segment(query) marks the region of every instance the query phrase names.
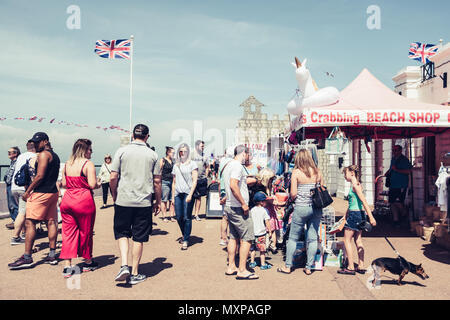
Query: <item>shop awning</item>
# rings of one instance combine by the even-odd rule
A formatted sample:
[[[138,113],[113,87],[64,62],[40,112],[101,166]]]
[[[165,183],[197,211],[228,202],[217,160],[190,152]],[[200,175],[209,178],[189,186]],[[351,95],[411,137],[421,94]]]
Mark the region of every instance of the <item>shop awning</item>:
[[[418,102],[404,97],[396,93],[387,87],[367,70],[363,69],[361,73],[341,92],[339,101],[333,105],[322,107],[304,109],[302,119],[294,119],[294,128],[299,129],[304,129],[304,139],[320,139],[328,137],[332,129],[337,126],[346,133],[347,137],[353,139],[365,138],[369,136],[374,139],[407,138],[415,138],[436,135],[450,129],[450,107],[441,105]]]

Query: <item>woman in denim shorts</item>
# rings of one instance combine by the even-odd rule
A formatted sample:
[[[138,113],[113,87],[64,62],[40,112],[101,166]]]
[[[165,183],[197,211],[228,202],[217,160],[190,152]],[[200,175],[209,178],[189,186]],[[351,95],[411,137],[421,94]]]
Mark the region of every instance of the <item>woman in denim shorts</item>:
[[[349,207],[346,216],[346,222],[344,230],[344,242],[348,260],[348,267],[337,271],[341,274],[353,275],[357,272],[363,274],[365,273],[364,266],[364,249],[362,241],[362,230],[359,225],[366,220],[366,212],[371,226],[376,226],[376,221],[373,216],[368,204],[363,193],[363,190],[359,180],[360,175],[357,166],[354,165],[344,168],[345,180],[351,183],[351,187],[348,196]],[[353,238],[357,248],[358,256],[358,266],[355,270],[354,263],[352,243]]]
[[[172,192],[173,174],[172,176],[173,165],[174,149],[171,147],[166,147],[166,156],[160,160],[160,168],[162,168],[162,205],[163,203],[162,210],[162,217],[163,221],[167,222],[171,221],[176,222],[175,218],[171,220],[171,216],[173,213],[173,205],[171,201],[172,197]]]

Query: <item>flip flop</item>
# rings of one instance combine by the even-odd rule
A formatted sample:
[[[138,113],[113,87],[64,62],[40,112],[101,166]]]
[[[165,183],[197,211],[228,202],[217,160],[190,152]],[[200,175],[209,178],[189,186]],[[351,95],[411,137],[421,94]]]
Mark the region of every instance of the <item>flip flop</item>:
[[[355,275],[355,271],[353,270],[345,269],[341,269],[337,271],[338,274],[351,275]]]
[[[277,272],[285,274],[289,274],[292,272],[287,272],[280,268],[277,268]]]
[[[235,271],[231,273],[229,273],[225,272],[225,275],[230,276],[238,275],[236,274],[239,272]]]
[[[303,271],[307,276],[308,274],[308,276],[312,274],[312,271],[308,269],[303,269]]]
[[[354,271],[360,274],[365,274],[367,270],[365,269],[358,269],[360,268],[357,269]]]
[[[251,273],[244,277],[240,276],[238,276],[236,278],[236,280],[255,280],[260,278],[253,273]]]

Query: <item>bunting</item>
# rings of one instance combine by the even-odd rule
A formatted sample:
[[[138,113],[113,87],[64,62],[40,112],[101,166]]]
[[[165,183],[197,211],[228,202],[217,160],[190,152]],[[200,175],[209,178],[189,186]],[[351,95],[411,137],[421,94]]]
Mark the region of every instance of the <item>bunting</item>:
[[[99,130],[104,130],[105,132],[108,130],[115,130],[123,132],[128,134],[131,132],[128,130],[124,129],[119,126],[113,125],[107,126],[102,126],[98,125],[92,127],[95,128]],[[75,126],[81,128],[87,128],[91,127],[85,124],[74,123],[63,120],[58,120],[57,123],[59,125],[64,124],[68,126]],[[44,122],[45,117],[42,117],[35,116],[28,118],[28,119],[24,117],[16,117],[10,118],[10,120],[25,120],[32,121],[36,120],[41,123]],[[57,119],[56,118],[52,118],[49,122],[50,124],[54,124]],[[4,121],[9,119],[7,117],[0,117],[0,121]]]

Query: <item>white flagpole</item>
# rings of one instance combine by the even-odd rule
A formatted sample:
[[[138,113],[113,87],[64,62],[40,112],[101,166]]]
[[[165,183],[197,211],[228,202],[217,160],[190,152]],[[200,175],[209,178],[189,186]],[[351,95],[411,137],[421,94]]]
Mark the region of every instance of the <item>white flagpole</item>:
[[[133,67],[133,59],[134,41],[134,37],[132,34],[130,38],[131,39],[130,60],[130,100],[129,119],[129,124],[130,136],[130,140],[131,142],[132,132],[132,77],[133,71],[132,73]]]

